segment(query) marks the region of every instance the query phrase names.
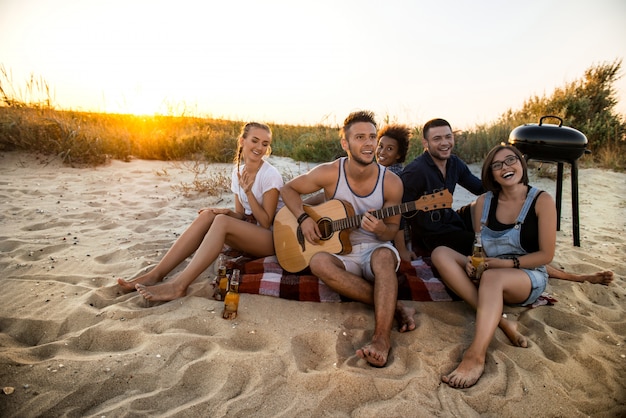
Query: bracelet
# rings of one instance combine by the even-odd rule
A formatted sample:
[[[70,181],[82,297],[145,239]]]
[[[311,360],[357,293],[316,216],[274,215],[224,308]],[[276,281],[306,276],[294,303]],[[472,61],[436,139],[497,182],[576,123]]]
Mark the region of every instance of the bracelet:
[[[516,257],[514,257],[512,258],[513,262],[513,267],[517,269],[521,268],[520,267],[520,263],[518,258]]]
[[[299,225],[301,225],[303,221],[310,217],[308,213],[304,212],[304,213],[300,215],[297,219],[298,226]]]

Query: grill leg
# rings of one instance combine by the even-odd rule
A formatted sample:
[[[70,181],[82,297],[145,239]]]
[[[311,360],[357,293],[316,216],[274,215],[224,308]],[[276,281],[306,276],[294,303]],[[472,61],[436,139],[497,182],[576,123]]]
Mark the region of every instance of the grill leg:
[[[573,236],[574,246],[580,247],[579,220],[579,207],[578,184],[578,174],[577,161],[575,160],[571,162],[571,179],[572,201],[573,232]]]
[[[556,199],[557,221],[557,231],[560,231],[561,212],[562,202],[563,175],[564,169],[564,164],[561,162],[557,162],[557,179]]]

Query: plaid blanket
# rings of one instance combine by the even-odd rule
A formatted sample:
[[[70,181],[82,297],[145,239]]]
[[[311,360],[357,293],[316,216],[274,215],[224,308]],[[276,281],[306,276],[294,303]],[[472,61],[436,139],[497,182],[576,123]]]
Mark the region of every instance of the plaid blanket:
[[[240,256],[232,259],[228,265],[229,269],[236,268],[242,270],[239,289],[240,293],[260,294],[293,300],[321,302],[338,302],[344,300],[341,296],[329,288],[320,280],[308,271],[292,274],[284,271],[280,266],[275,256],[253,260]],[[402,262],[398,272],[399,287],[398,292],[398,298],[402,300],[427,301],[447,301],[456,300],[434,273],[428,257],[422,257],[410,263]]]

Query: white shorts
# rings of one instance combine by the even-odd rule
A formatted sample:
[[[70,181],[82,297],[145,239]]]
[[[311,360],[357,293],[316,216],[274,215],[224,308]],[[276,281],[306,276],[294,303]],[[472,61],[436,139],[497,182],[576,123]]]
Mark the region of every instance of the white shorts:
[[[388,248],[392,250],[396,258],[395,272],[398,270],[400,263],[400,257],[396,248],[389,242],[383,243],[365,243],[353,245],[351,253],[347,254],[331,254],[341,260],[347,272],[349,272],[362,277],[371,282],[374,282],[374,275],[372,271],[370,259],[373,252],[379,248]]]

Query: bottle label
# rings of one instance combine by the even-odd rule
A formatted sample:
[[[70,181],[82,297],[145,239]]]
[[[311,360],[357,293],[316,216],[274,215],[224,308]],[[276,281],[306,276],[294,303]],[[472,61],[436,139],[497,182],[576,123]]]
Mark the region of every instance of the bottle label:
[[[238,308],[237,303],[225,303],[224,309],[223,312],[223,318],[226,319],[230,319],[228,320],[235,319],[237,316],[237,310]]]

